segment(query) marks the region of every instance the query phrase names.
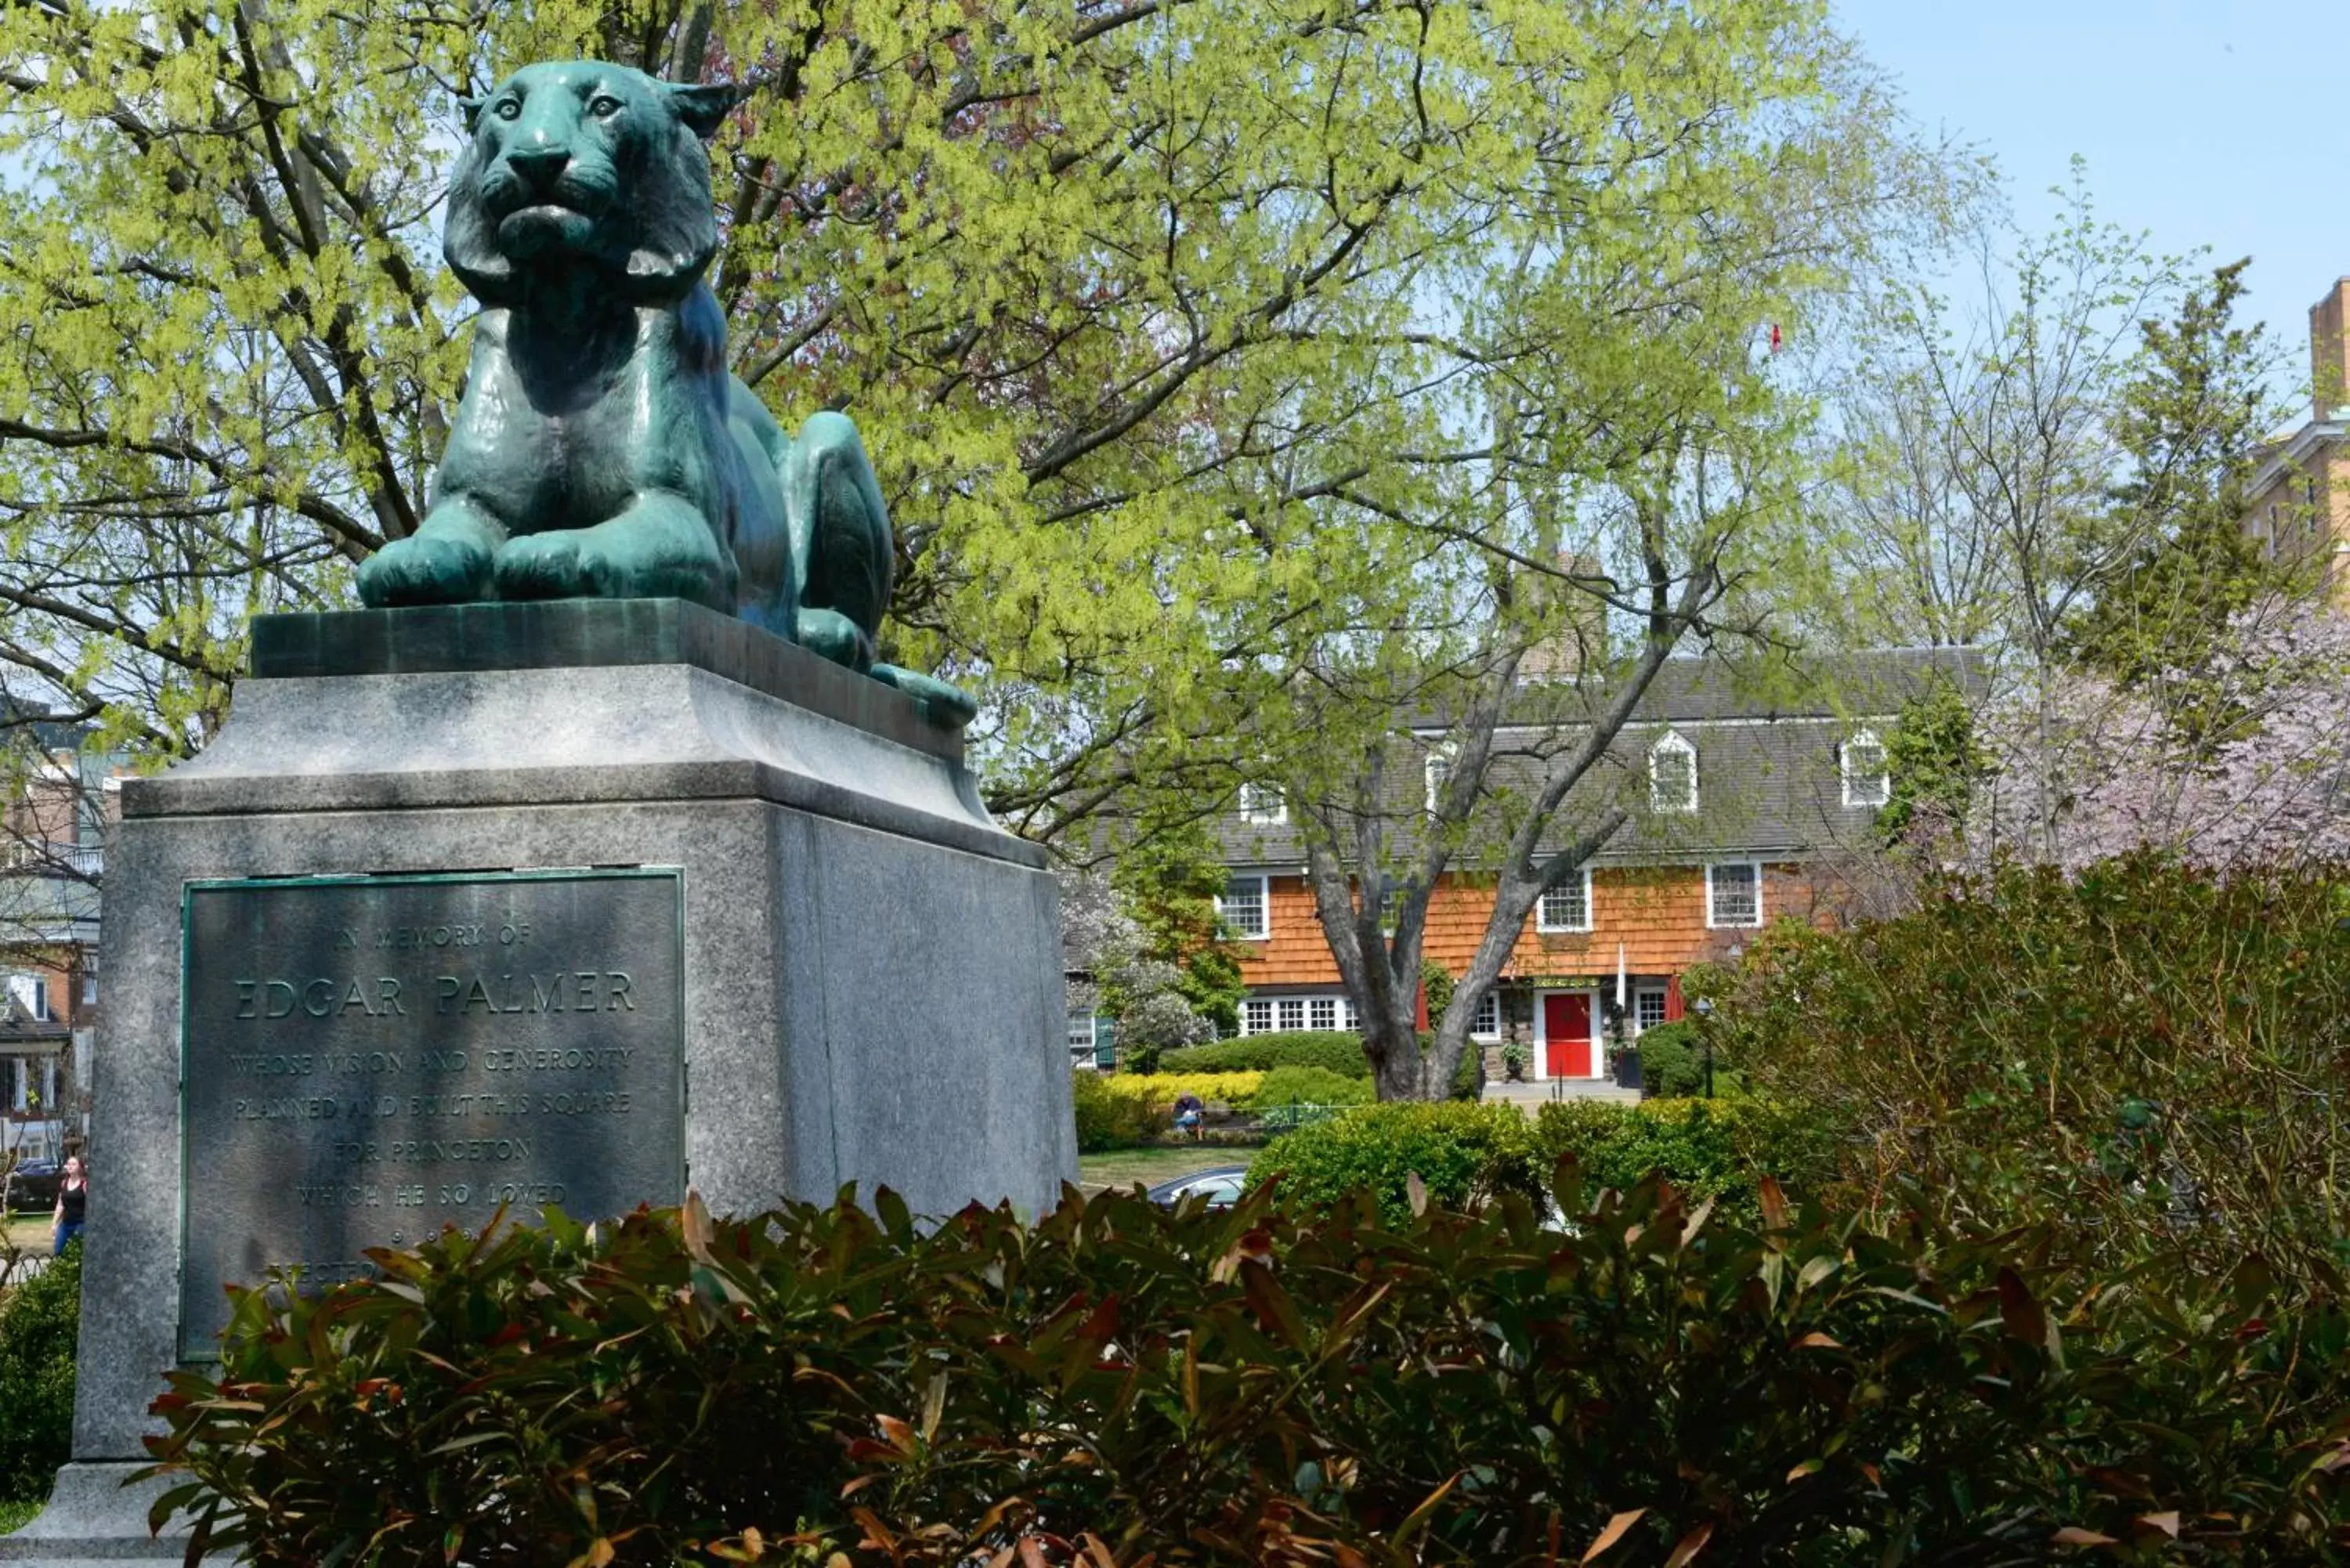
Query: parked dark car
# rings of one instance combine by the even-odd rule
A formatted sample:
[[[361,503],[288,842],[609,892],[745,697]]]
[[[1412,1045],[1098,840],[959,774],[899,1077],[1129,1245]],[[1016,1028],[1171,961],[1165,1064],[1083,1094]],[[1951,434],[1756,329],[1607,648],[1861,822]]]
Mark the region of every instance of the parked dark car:
[[[18,1210],[46,1210],[53,1209],[57,1201],[62,1176],[62,1167],[57,1160],[35,1158],[18,1162],[8,1179],[7,1193],[9,1207]]]
[[[1228,1209],[1237,1202],[1243,1190],[1248,1166],[1228,1165],[1194,1171],[1149,1187],[1146,1194],[1153,1202],[1170,1207],[1195,1194],[1204,1196],[1209,1209]]]

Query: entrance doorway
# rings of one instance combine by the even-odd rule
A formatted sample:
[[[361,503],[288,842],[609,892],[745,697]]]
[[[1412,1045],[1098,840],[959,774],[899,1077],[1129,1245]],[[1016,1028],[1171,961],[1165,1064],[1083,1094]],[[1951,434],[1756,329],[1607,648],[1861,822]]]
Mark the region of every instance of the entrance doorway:
[[[1590,1078],[1597,1075],[1597,1054],[1594,1026],[1596,1007],[1594,993],[1588,991],[1540,992],[1537,1017],[1542,1076],[1555,1078]]]

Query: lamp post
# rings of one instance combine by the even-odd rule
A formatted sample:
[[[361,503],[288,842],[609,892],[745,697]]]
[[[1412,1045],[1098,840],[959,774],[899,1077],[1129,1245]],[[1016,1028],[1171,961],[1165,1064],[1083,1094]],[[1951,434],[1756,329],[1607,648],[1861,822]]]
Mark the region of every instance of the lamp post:
[[[1710,1029],[1706,1025],[1712,1009],[1711,999],[1700,996],[1693,1004],[1700,1018],[1700,1032],[1704,1038],[1705,1060],[1705,1097],[1711,1099],[1714,1095],[1712,1043]]]

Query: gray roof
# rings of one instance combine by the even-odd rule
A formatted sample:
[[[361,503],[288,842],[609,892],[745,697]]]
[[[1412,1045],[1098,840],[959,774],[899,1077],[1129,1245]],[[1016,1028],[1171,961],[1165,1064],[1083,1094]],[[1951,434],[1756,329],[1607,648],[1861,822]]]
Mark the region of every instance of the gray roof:
[[[1988,674],[1979,649],[1877,649],[1800,668],[1740,669],[1711,659],[1674,659],[1664,667],[1601,764],[1581,782],[1544,837],[1546,851],[1573,841],[1611,802],[1624,805],[1629,818],[1594,861],[1596,865],[1657,865],[1742,857],[1783,859],[1860,841],[1873,826],[1874,805],[1845,805],[1839,749],[1846,739],[1866,729],[1884,740],[1903,701],[1939,670],[1972,701],[1981,701]],[[1487,781],[1488,805],[1498,815],[1538,784],[1547,759],[1574,742],[1588,716],[1609,694],[1596,683],[1527,686],[1498,734]],[[1225,862],[1235,867],[1297,867],[1305,856],[1295,821],[1274,826],[1243,821],[1235,808],[1215,822]],[[1648,755],[1669,732],[1691,746],[1697,756],[1699,808],[1694,814],[1654,811],[1649,801]],[[1385,812],[1394,830],[1419,821],[1425,809],[1424,751],[1388,767]],[[1443,745],[1449,732],[1440,714],[1416,715],[1412,732],[1426,749]]]

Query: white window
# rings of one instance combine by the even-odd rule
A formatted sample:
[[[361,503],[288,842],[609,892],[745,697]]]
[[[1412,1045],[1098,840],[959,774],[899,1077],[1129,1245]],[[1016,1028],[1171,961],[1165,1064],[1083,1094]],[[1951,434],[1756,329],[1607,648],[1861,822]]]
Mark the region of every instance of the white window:
[[[1238,796],[1238,812],[1244,822],[1264,826],[1284,825],[1287,820],[1285,797],[1276,786],[1243,783],[1240,787]]]
[[[1499,1040],[1501,1033],[1499,992],[1489,989],[1481,999],[1472,1016],[1470,1031],[1471,1037],[1480,1041]]]
[[[1096,1044],[1095,1014],[1088,1011],[1070,1013],[1067,1023],[1066,1042],[1072,1056],[1086,1058],[1087,1064],[1090,1064]]]
[[[1268,877],[1263,874],[1233,875],[1224,894],[1217,899],[1217,913],[1231,926],[1237,936],[1248,940],[1265,940],[1269,934]]]
[[[1432,815],[1439,812],[1443,794],[1449,781],[1452,757],[1451,750],[1447,748],[1431,752],[1425,760],[1424,766],[1426,787],[1426,811]]]
[[[1350,998],[1341,998],[1340,1002],[1341,1029],[1347,1032],[1358,1032],[1360,1027],[1358,1012],[1356,1005]]]
[[[1543,893],[1537,906],[1537,931],[1542,932],[1587,932],[1593,929],[1592,877],[1590,868],[1586,866],[1571,876],[1564,886]]]
[[[1641,1031],[1661,1024],[1666,1021],[1667,990],[1660,988],[1641,988],[1634,992],[1634,1019],[1637,1030]]]
[[[1357,1023],[1354,1005],[1342,996],[1322,994],[1286,996],[1253,996],[1243,1000],[1241,1011],[1241,1034],[1249,1035],[1277,1032],[1353,1030]]]
[[[1761,866],[1757,862],[1742,862],[1710,865],[1707,868],[1708,926],[1717,928],[1759,927],[1762,922]]]
[[[1875,732],[1864,729],[1845,742],[1839,749],[1843,804],[1846,806],[1879,807],[1889,800],[1889,773],[1886,749]]]
[[[52,1020],[48,982],[45,978],[27,975],[17,975],[6,978],[5,988],[28,1017],[34,1021],[46,1022]]]
[[[1692,813],[1698,809],[1697,754],[1691,743],[1669,732],[1651,747],[1648,756],[1651,808],[1657,812]]]

